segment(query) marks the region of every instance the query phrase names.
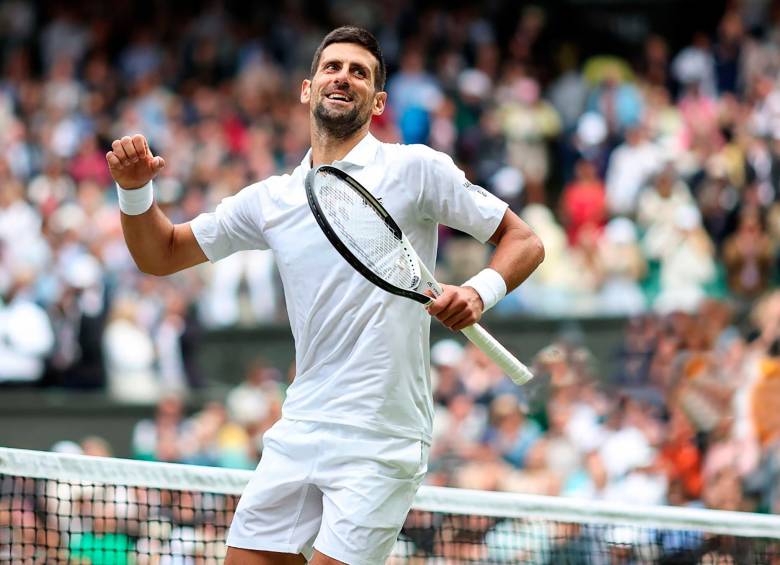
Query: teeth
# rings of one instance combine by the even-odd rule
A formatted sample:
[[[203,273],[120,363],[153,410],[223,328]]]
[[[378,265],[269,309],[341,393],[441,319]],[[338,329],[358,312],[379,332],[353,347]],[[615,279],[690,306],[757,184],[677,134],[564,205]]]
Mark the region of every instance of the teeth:
[[[348,101],[349,99],[345,96],[337,94],[333,94],[328,96],[329,99],[333,99],[337,100]]]

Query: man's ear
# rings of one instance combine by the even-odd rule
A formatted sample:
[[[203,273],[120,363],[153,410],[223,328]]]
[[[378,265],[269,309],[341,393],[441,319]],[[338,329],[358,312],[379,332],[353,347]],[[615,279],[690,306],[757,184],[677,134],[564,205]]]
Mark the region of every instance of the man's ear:
[[[372,114],[376,116],[381,115],[384,111],[387,98],[387,93],[383,91],[377,92],[374,96],[374,101],[372,110]]]
[[[311,81],[308,79],[304,79],[302,82],[300,98],[300,102],[305,104],[310,102],[311,96]]]

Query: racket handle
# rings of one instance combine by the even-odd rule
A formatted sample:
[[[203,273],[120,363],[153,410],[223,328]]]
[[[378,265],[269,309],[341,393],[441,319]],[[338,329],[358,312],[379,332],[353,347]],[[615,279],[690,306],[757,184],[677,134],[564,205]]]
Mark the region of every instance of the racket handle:
[[[483,328],[477,323],[461,330],[464,335],[477,347],[481,350],[492,360],[518,385],[523,385],[533,378],[531,371]],[[441,296],[442,288],[424,263],[420,260],[419,265],[422,277],[421,286],[429,288],[436,297]]]
[[[482,327],[478,324],[474,324],[463,329],[462,332],[473,344],[481,350],[492,360],[518,385],[523,385],[533,378],[531,371]]]

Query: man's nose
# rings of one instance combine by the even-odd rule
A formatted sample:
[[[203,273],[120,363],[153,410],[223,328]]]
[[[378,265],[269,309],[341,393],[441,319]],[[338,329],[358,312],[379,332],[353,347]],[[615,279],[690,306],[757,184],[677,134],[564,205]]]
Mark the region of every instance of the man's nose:
[[[349,71],[345,68],[341,68],[333,77],[334,82],[340,85],[349,85]]]

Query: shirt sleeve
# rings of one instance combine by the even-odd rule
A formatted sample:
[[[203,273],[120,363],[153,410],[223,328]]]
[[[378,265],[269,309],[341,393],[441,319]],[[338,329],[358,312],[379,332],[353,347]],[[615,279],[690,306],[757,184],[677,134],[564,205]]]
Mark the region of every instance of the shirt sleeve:
[[[463,171],[459,169],[448,155],[423,146],[419,146],[418,154],[423,156],[422,163],[423,174],[418,202],[418,207],[424,218],[437,222],[467,233],[482,243],[486,242],[495,232],[504,216],[508,204],[482,188],[468,181]]]
[[[264,221],[262,216],[259,193],[262,183],[248,186],[235,195],[223,199],[214,212],[200,214],[190,224],[196,239],[205,254],[211,262],[215,262],[238,251],[269,248],[262,232]]]

